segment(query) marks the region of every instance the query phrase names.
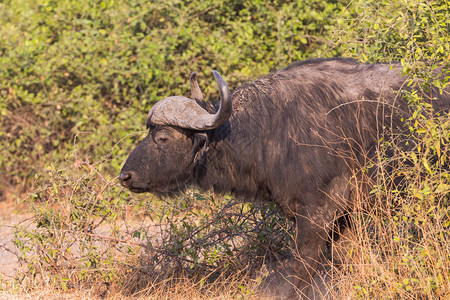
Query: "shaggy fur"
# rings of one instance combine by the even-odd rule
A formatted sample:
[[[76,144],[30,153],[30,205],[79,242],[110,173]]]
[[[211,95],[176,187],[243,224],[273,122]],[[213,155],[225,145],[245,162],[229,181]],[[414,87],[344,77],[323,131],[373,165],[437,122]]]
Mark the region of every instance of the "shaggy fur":
[[[350,59],[320,59],[299,62],[239,87],[232,94],[233,112],[228,121],[218,128],[204,132],[170,127],[150,126],[149,134],[130,155],[122,170],[122,174],[129,174],[122,184],[133,191],[166,194],[178,191],[193,184],[204,190],[214,189],[217,193],[230,193],[247,200],[273,201],[283,207],[297,222],[297,249],[302,259],[294,263],[294,273],[298,276],[295,284],[302,290],[307,287],[319,261],[319,253],[324,247],[335,216],[347,210],[351,172],[375,153],[377,144],[381,137],[390,137],[402,130],[402,119],[410,115],[409,107],[398,91],[406,88],[406,78],[401,76],[401,66],[394,64],[360,64]],[[448,114],[450,103],[449,90],[442,95],[433,90],[428,95],[438,99],[432,102],[436,112]]]

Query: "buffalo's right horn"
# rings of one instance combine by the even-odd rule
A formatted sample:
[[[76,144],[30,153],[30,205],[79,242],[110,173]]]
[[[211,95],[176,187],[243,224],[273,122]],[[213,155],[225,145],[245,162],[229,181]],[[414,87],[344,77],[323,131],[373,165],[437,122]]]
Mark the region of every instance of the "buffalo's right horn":
[[[216,128],[220,126],[228,120],[232,112],[232,95],[225,81],[217,71],[212,71],[218,85],[220,96],[220,105],[218,111],[214,114],[210,114],[202,107],[195,100],[180,96],[176,96],[168,97],[158,102],[150,109],[147,121],[147,128],[152,124],[161,125],[170,125],[188,129],[199,130],[208,130]],[[194,76],[191,75],[191,88],[194,87],[192,94],[194,98],[202,94]]]

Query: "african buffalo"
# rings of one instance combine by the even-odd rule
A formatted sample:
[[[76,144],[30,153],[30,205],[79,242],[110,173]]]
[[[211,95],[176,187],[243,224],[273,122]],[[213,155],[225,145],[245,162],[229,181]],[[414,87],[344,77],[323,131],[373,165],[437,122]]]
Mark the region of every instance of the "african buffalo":
[[[335,218],[347,210],[352,173],[368,158],[373,157],[379,140],[384,135],[390,136],[403,128],[402,120],[410,115],[409,107],[399,91],[408,88],[399,64],[360,64],[353,59],[335,58],[310,60],[294,63],[286,68],[245,84],[231,93],[224,79],[216,71],[212,72],[219,87],[220,101],[214,108],[204,101],[194,73],[190,77],[191,99],[180,96],[168,97],[158,102],[150,109],[147,120],[148,134],[132,152],[123,167],[120,176],[120,184],[134,192],[150,192],[162,195],[170,195],[191,186],[220,193],[230,193],[247,200],[274,201],[296,220],[297,227],[297,246],[301,259],[295,261],[294,271],[298,278],[297,285],[301,290],[307,287],[311,277],[318,265],[320,252],[325,246],[328,234]],[[433,89],[428,94],[436,99],[432,101],[435,112],[447,113],[450,106],[449,88],[441,95]]]

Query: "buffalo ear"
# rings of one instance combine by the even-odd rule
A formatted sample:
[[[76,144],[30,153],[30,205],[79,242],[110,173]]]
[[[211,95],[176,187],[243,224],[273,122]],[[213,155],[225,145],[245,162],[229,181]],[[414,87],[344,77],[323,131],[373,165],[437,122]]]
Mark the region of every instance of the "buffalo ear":
[[[194,134],[193,141],[193,146],[192,150],[193,158],[194,165],[201,164],[204,160],[205,159],[209,144],[209,142],[207,134],[203,132],[198,132]]]

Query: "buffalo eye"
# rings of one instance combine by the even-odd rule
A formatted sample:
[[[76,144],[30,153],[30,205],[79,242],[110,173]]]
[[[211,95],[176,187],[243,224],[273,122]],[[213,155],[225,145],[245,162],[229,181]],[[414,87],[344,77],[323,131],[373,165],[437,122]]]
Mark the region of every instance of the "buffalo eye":
[[[163,145],[167,143],[169,141],[170,137],[170,136],[166,130],[161,130],[157,132],[156,133],[154,137],[154,141],[159,145]]]

